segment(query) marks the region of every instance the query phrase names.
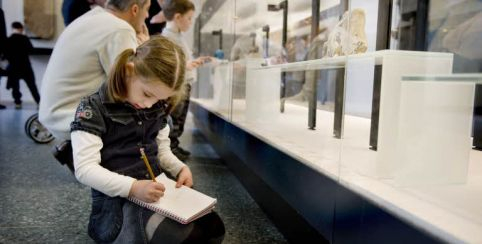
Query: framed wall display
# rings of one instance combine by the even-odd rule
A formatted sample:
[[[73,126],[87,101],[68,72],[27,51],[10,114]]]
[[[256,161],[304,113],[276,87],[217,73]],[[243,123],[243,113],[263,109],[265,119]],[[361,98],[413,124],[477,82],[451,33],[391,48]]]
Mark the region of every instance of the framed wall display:
[[[55,8],[55,1],[24,0],[24,19],[25,27],[28,36],[33,38],[48,39],[52,39],[55,34],[55,21],[56,17]]]

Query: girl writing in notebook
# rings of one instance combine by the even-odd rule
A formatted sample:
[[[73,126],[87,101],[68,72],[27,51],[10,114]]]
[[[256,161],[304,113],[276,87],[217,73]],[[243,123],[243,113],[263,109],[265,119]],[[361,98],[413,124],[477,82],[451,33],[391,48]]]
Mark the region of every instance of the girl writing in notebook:
[[[163,196],[165,186],[152,180],[140,153],[140,148],[144,150],[152,170],[156,176],[165,171],[177,180],[176,187],[183,185],[190,187],[193,183],[190,169],[171,153],[168,133],[167,116],[183,93],[185,66],[186,62],[182,49],[164,37],[155,37],[141,45],[136,50],[128,49],[119,55],[115,65],[110,72],[107,80],[96,93],[82,99],[77,109],[74,121],[71,125],[71,135],[76,179],[92,188],[92,210],[87,231],[96,242],[147,243],[220,243],[224,235],[224,224],[215,211],[186,225],[182,225],[127,200],[128,196],[147,202],[155,202]]]

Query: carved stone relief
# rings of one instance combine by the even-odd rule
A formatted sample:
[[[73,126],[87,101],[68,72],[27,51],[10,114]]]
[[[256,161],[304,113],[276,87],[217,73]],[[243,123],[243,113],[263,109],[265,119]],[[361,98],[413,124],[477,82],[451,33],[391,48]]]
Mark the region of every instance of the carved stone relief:
[[[56,16],[55,11],[55,1],[51,0],[24,0],[24,22],[26,29],[30,35],[40,38],[45,39],[50,39],[54,37],[55,31],[55,20]]]
[[[365,31],[365,14],[364,10],[358,8],[344,13],[341,20],[338,23],[328,37],[328,41],[324,44],[323,49],[323,57],[333,57],[366,52],[367,48],[367,41]]]

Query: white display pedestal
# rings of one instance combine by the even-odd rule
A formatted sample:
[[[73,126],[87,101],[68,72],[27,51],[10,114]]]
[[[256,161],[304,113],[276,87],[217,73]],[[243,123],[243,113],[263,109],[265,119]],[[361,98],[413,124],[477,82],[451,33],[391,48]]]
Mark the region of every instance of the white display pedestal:
[[[443,76],[407,76],[402,78],[398,130],[398,136],[396,142],[396,149],[397,169],[395,175],[396,183],[402,185],[425,185],[442,184],[465,183],[466,179],[471,148],[471,132],[473,117],[473,109],[475,89],[475,83],[482,81],[482,76],[454,75]]]
[[[287,103],[287,113],[281,115],[278,124],[249,123],[245,118],[245,100],[238,100],[233,102],[233,112],[237,117],[230,121],[226,121],[245,131],[293,158],[301,164],[305,164],[329,177],[334,181],[354,192],[362,198],[367,199],[375,205],[434,236],[439,237],[441,241],[449,243],[482,243],[482,213],[481,208],[482,196],[481,192],[482,182],[482,152],[477,150],[471,150],[466,184],[423,185],[421,181],[414,185],[403,186],[403,177],[417,177],[422,180],[427,174],[440,174],[438,167],[445,166],[440,164],[432,164],[438,161],[433,159],[429,170],[422,175],[412,170],[423,165],[412,164],[405,168],[406,175],[396,174],[390,179],[383,179],[379,177],[372,177],[376,167],[376,160],[378,152],[367,148],[370,126],[370,119],[354,116],[345,115],[345,136],[341,139],[336,139],[322,130],[308,130],[300,126],[305,119],[306,107]],[[405,102],[424,98],[420,96],[411,97],[406,91],[400,78],[400,103],[398,124],[405,124]],[[319,111],[317,121],[326,121],[324,125],[320,124],[320,128],[331,128],[329,121],[333,121],[333,114],[326,111]],[[361,168],[370,168],[371,175],[360,174]],[[204,101],[199,101],[200,107],[210,108],[211,104]],[[437,99],[454,99],[441,94]],[[401,162],[397,159],[394,164],[400,166]],[[397,128],[397,134],[406,134]],[[458,125],[449,124],[443,126],[454,126],[459,129]],[[423,147],[431,144],[424,142]],[[451,147],[450,151],[458,150]],[[448,135],[443,137],[453,139]],[[432,129],[428,127],[422,130]],[[337,160],[341,156],[341,161]]]
[[[231,106],[231,97],[232,67],[232,63],[223,63],[215,67],[214,66],[213,87],[213,95],[214,109],[219,112],[224,113],[229,113]]]
[[[277,120],[280,114],[280,95],[281,73],[281,68],[273,69],[258,69],[265,60],[263,59],[247,59],[246,64],[246,120],[251,121],[263,122]]]
[[[246,86],[246,121],[268,121],[279,116],[279,93],[281,72],[305,70],[351,68],[352,64],[370,64],[374,66],[374,78],[380,88],[373,96],[379,96],[379,104],[373,103],[372,118],[370,132],[370,138],[367,138],[367,149],[372,143],[372,136],[375,140],[376,157],[373,167],[361,169],[362,173],[377,178],[388,178],[392,179],[397,171],[398,164],[397,151],[397,143],[399,135],[399,121],[401,81],[402,75],[419,74],[452,74],[453,54],[447,53],[409,51],[389,50],[381,50],[376,52],[329,58],[261,67],[262,59],[248,59],[246,65],[247,69]],[[335,121],[338,116],[342,123],[335,123],[335,127],[340,126],[339,131],[343,129],[343,118],[347,114],[335,112]],[[340,95],[344,101],[347,94],[343,90]],[[347,74],[348,79],[353,78]]]
[[[197,68],[197,80],[194,84],[193,90],[192,92],[192,96],[196,98],[207,99],[212,99],[213,95],[213,87],[212,83],[214,70],[213,69],[213,65],[207,64]]]
[[[375,58],[371,57],[364,58],[360,58],[354,59],[348,58],[345,67],[345,87],[344,110],[344,115],[353,115],[366,118],[370,118],[372,108],[373,90],[375,71],[374,69],[375,65]]]
[[[452,72],[453,54],[444,53],[417,52],[388,50],[377,52],[377,64],[382,65],[379,115],[377,160],[375,176],[383,178],[393,178],[398,166],[397,151],[397,143],[399,135],[398,128],[401,126],[399,116],[401,89],[401,79],[402,75],[415,74],[449,74]]]

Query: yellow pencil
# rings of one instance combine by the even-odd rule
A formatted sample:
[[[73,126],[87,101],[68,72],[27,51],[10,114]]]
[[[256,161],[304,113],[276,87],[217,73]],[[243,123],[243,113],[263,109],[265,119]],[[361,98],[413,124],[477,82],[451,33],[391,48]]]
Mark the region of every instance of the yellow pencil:
[[[156,182],[155,176],[153,172],[147,157],[144,151],[144,148],[140,148],[141,157],[143,160],[147,168],[153,182]]]

